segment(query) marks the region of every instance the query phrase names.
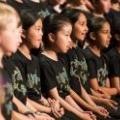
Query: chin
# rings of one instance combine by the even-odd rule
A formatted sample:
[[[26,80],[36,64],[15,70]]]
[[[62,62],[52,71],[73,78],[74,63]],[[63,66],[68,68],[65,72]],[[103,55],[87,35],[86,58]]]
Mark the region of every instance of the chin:
[[[5,55],[9,57],[12,55],[12,52],[7,52]],[[13,53],[15,53],[14,51]]]

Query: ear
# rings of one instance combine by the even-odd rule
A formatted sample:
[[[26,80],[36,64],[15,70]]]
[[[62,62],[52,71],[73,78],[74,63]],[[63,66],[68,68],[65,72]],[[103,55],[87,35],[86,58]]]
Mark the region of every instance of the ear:
[[[94,32],[91,32],[89,35],[90,38],[95,41],[96,40],[96,36]]]
[[[21,36],[24,40],[26,37],[26,32],[23,28],[22,30],[22,34]]]
[[[53,33],[49,33],[48,36],[49,39],[51,43],[54,43],[55,39],[55,35]]]
[[[118,41],[120,41],[120,35],[119,34],[115,34],[115,39]]]

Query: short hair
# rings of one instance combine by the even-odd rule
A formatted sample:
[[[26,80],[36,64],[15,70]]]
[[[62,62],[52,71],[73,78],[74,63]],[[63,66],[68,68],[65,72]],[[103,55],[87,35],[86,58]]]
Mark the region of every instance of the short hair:
[[[14,15],[18,20],[19,18],[19,16],[15,9],[9,5],[8,5],[4,3],[0,3],[0,31],[6,28],[7,24],[9,24],[11,21]]]
[[[97,18],[98,17],[95,17],[91,18],[91,19],[89,23],[89,32],[99,32],[99,29],[100,31],[104,23],[109,22],[104,18],[99,17]]]
[[[75,24],[81,14],[84,14],[86,16],[85,12],[82,11],[77,9],[70,9],[72,8],[63,10],[62,14],[70,19],[71,23],[74,24]],[[87,19],[87,18],[86,17],[86,19]]]
[[[56,33],[61,30],[61,29],[64,25],[69,24],[72,26],[71,21],[66,17],[60,14],[59,15],[57,14],[53,14],[49,16],[44,19],[43,24],[43,39],[44,45],[46,48],[50,47],[50,43],[48,35],[50,33]]]
[[[37,20],[41,19],[42,21],[42,17],[35,11],[32,10],[34,9],[23,9],[22,11],[21,9],[20,15],[23,27],[24,30],[28,30],[32,25],[34,25]]]

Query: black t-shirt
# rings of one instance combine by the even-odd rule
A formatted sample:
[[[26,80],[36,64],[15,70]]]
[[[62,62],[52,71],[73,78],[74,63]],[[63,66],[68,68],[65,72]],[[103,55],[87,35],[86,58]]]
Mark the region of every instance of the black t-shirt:
[[[119,54],[116,48],[113,48],[107,52],[107,54],[109,62],[108,61],[109,65],[108,63],[109,67],[109,76],[112,77],[120,77],[120,52]]]
[[[10,79],[11,79],[12,83],[13,91],[14,95],[22,102],[25,104],[26,102],[26,98],[27,90],[25,85],[25,81],[24,81],[21,73],[18,67],[16,66],[15,65],[12,60],[11,58],[5,57],[4,60],[4,67],[8,74]]]
[[[86,48],[84,51],[84,55],[85,55],[88,66],[89,74],[89,79],[88,77],[89,80],[95,78],[99,81],[98,82],[99,85],[104,87],[106,85],[106,81],[108,77],[108,69],[106,56],[102,54],[100,57],[99,57],[92,52],[89,48]]]
[[[17,51],[13,58],[14,62],[21,72],[23,78],[25,82],[25,85],[27,89],[27,97],[33,100],[38,101],[41,97],[41,89],[40,74],[39,63],[36,57],[32,55],[31,54],[32,59],[30,60],[23,55],[20,51]]]
[[[59,93],[61,97],[64,97],[68,95],[69,93],[70,88],[69,81],[66,70],[62,63],[60,62],[62,61],[55,61],[49,58],[42,54],[39,55],[39,60],[41,71],[41,80],[42,88],[43,92],[48,94],[48,91],[56,87],[57,87]]]
[[[5,90],[4,88],[5,92],[5,100],[3,104],[2,105],[2,113],[6,120],[11,120],[11,113],[13,109],[12,99],[13,97],[13,92],[11,79],[9,77],[7,73],[4,69],[0,69],[0,74],[2,75],[0,75],[2,80],[4,80],[5,84],[4,82]]]
[[[21,0],[24,2],[22,3],[18,2],[15,0],[7,0],[7,3],[13,7],[19,12],[24,9],[32,9],[37,12],[39,12],[41,7],[40,4],[42,3],[38,3],[30,0]]]
[[[88,68],[85,57],[84,57],[82,49],[78,47],[74,48],[68,51],[68,52],[64,58],[66,59],[63,59],[67,62],[65,63],[67,68],[68,73],[69,71],[68,75],[69,74],[71,79],[70,80],[70,84],[72,89],[75,90],[78,94],[82,93],[80,92],[81,88],[80,86],[81,82],[83,86],[87,91],[88,92],[90,92],[88,81]]]

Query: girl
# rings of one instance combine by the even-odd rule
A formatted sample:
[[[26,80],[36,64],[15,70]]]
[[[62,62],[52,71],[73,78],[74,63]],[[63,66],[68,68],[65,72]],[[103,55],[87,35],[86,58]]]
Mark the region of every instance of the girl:
[[[106,96],[107,97],[109,96],[116,95],[118,91],[114,88],[110,88],[109,83],[108,74],[108,70],[105,56],[102,53],[103,48],[107,48],[109,45],[111,36],[110,33],[110,26],[108,22],[105,19],[101,18],[94,18],[91,22],[90,26],[89,39],[89,44],[90,44],[88,48],[86,48],[85,52],[84,52],[87,59],[87,61],[89,72],[89,83],[91,87],[93,90]]]
[[[81,98],[79,99],[78,95],[70,88],[69,84],[69,80],[64,66],[58,59],[58,53],[66,53],[70,47],[71,40],[70,36],[72,31],[72,27],[70,22],[67,18],[62,16],[63,15],[51,15],[44,20],[44,31],[43,40],[45,48],[45,49],[39,57],[41,71],[42,75],[41,74],[42,84],[42,88],[45,93],[50,96],[54,98],[67,110],[73,113],[79,117],[81,119],[89,120],[95,119],[92,113],[84,112],[83,111],[76,103],[73,98],[74,98],[74,96],[78,98],[78,102],[80,99],[82,102]],[[85,103],[86,104],[84,101],[83,104]]]
[[[10,81],[10,79],[4,67],[3,62],[3,56],[9,56],[13,53],[15,53],[18,47],[21,42],[21,29],[19,28],[20,22],[19,16],[18,15],[16,11],[11,7],[5,4],[1,3],[0,4],[0,35],[0,69],[2,77],[2,79],[7,81],[7,83],[5,89],[5,98],[4,103],[0,108],[3,114],[7,120],[11,120],[11,112],[12,114],[12,119],[17,119],[17,117],[19,118],[20,116],[24,118],[23,119],[27,120],[28,118],[23,115],[20,114],[14,111],[14,109],[12,112],[12,100],[13,96],[12,87],[12,81]]]
[[[117,22],[111,23],[112,29],[113,27],[112,32],[112,36],[113,34],[112,38],[114,41],[114,47],[110,50],[107,52],[107,55],[109,59],[109,76],[111,84],[111,86],[117,88],[119,95],[120,93],[120,79],[119,75],[120,71],[119,69],[120,59],[120,53],[119,55],[120,51],[120,40],[119,42],[120,38],[120,34],[119,36],[120,32],[120,24],[119,19],[120,21],[120,16],[118,15],[117,14],[114,18],[114,22],[115,21]]]
[[[45,112],[50,114],[52,111],[48,102],[41,94],[41,90],[40,75],[39,64],[37,60],[37,58],[32,55],[31,54],[31,49],[36,48],[36,49],[40,47],[41,42],[42,38],[42,21],[40,17],[38,14],[30,9],[26,10],[21,11],[21,18],[23,25],[23,31],[22,38],[23,42],[19,48],[19,49],[13,57],[13,60],[14,62],[21,72],[22,76],[24,80],[24,85],[26,86],[27,90],[27,92],[26,97],[28,98],[27,101],[28,104],[31,109],[33,109],[33,108],[37,111]],[[59,111],[54,111],[53,114],[57,117],[61,117],[64,113],[63,109],[61,108],[60,107]],[[43,117],[46,119],[54,119],[52,118],[46,114],[43,114]],[[57,104],[56,101],[53,103]],[[21,98],[18,95],[19,99]],[[41,119],[42,116],[39,118]],[[41,115],[42,115],[42,113],[40,113]]]

